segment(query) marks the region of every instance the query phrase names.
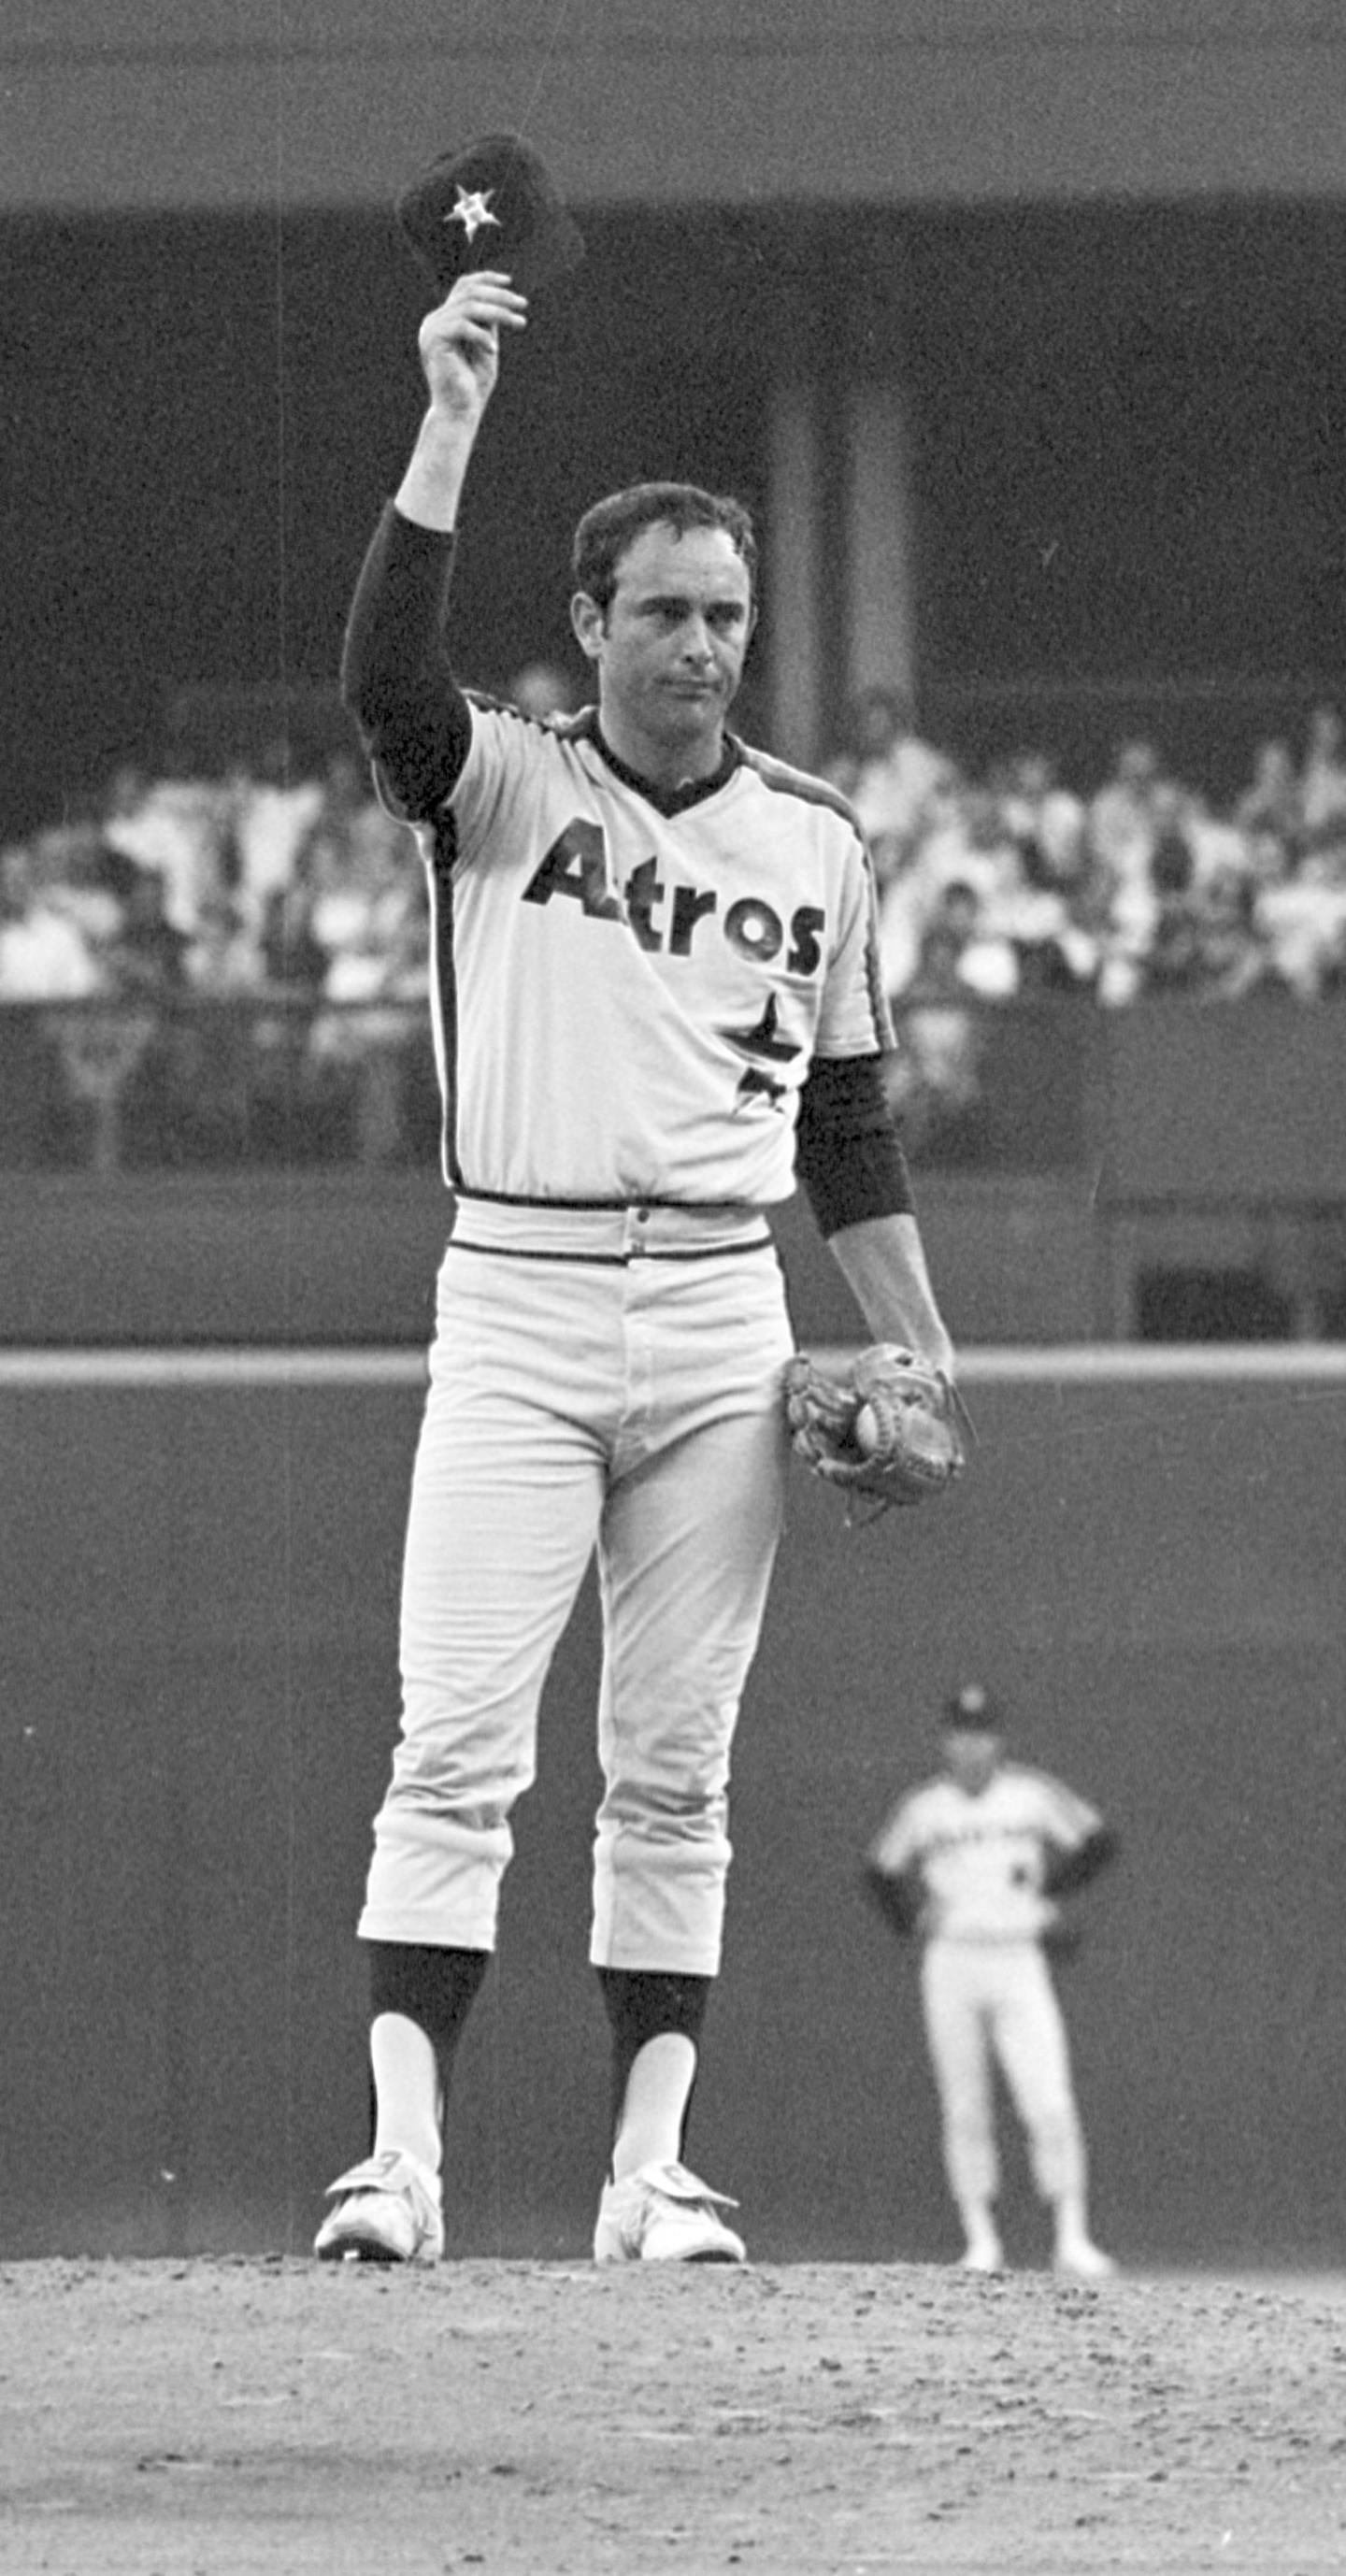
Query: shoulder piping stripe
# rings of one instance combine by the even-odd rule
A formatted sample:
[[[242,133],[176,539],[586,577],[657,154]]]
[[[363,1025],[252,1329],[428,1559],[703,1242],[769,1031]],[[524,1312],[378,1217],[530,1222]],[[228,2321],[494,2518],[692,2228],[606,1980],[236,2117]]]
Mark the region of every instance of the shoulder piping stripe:
[[[744,746],[742,750],[742,765],[770,792],[796,796],[800,801],[830,810],[849,825],[858,841],[864,844],[864,834],[855,810],[840,790],[813,774],[796,769],[759,750]]]

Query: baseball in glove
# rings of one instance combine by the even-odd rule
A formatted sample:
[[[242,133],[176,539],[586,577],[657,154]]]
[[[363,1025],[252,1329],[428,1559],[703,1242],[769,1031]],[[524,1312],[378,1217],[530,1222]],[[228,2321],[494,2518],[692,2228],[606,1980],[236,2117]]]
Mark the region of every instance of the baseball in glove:
[[[947,1490],[965,1465],[967,1414],[949,1378],[922,1365],[911,1351],[895,1344],[877,1344],[860,1351],[844,1375],[827,1372],[805,1353],[796,1354],[787,1364],[784,1383],[786,1411],[794,1449],[814,1473],[843,1490],[851,1519],[875,1517],[890,1507],[915,1505]]]

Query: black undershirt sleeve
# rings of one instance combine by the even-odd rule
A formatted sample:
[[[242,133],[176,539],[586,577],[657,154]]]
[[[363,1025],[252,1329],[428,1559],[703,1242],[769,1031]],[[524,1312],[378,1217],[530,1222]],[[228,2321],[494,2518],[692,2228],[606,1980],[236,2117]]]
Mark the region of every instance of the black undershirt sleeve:
[[[920,1873],[916,1869],[889,1874],[871,1860],[863,1864],[862,1885],[891,1929],[904,1938],[919,1929],[924,1894]]]
[[[1083,1887],[1116,1858],[1119,1846],[1117,1834],[1109,1827],[1099,1827],[1072,1851],[1056,1850],[1049,1859],[1043,1875],[1043,1892],[1051,1897],[1072,1893]]]
[[[367,550],[348,617],[341,664],[341,689],[390,804],[412,821],[430,819],[452,789],[463,766],[471,739],[471,711],[453,676],[444,639],[454,546],[453,534],[424,529],[407,520],[389,502]]]
[[[796,1170],[822,1235],[828,1237],[855,1223],[892,1214],[915,1213],[907,1163],[882,1080],[882,1057],[877,1053],[864,1057],[815,1057],[802,1089],[796,1143]]]

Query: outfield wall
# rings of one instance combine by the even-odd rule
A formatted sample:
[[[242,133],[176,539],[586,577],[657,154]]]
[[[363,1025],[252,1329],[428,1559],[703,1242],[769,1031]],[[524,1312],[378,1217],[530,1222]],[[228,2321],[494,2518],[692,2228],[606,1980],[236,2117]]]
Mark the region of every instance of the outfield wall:
[[[433,1329],[436,1273],[452,1226],[452,1203],[433,1168],[384,1171],[347,1165],[308,1171],[243,1170],[193,1174],[0,1173],[0,1349],[45,1346],[409,1346],[419,1354]],[[1111,1313],[1107,1243],[1082,1172],[1053,1174],[922,1174],[917,1178],[923,1235],[955,1340],[1050,1342],[1092,1338]],[[798,1194],[772,1214],[799,1338],[845,1341],[862,1329],[861,1313]]]
[[[929,1762],[928,1717],[951,1680],[982,1674],[1022,1712],[1021,1746],[1098,1800],[1122,1832],[1123,1864],[1090,1898],[1086,1946],[1064,1982],[1094,2160],[1098,2231],[1129,2263],[1336,2263],[1346,2237],[1340,2144],[1346,2121],[1345,1647],[1339,1553],[1346,1519],[1346,1368],[1342,1353],[1223,1349],[1209,1352],[971,1351],[964,1378],[981,1440],[971,1474],[947,1506],[852,1532],[802,1472],[737,1752],[731,1929],[690,2140],[696,2162],[738,2194],[761,2257],[934,2258],[953,2253],[910,1966],[858,1893],[857,1858],[889,1800]],[[0,1868],[5,2048],[0,2256],[303,2247],[326,2180],[364,2140],[363,1971],[351,1927],[395,1719],[394,1624],[402,1518],[422,1381],[414,1354],[0,1354],[0,1506],[7,1612],[0,1635]],[[522,1807],[501,1952],[464,2050],[451,2157],[451,2247],[494,2254],[582,2255],[605,2143],[606,2043],[585,1952],[596,1632],[586,1593],[558,1659],[544,1717],[540,1786]],[[1013,2147],[1007,2226],[1021,2252],[1040,2255],[1043,2236]]]

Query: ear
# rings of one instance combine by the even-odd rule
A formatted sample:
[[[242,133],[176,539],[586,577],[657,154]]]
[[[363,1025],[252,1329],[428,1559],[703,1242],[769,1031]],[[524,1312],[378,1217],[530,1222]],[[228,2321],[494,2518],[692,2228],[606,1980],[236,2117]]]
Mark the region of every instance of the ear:
[[[598,660],[606,630],[605,614],[588,594],[578,592],[571,598],[570,609],[572,628],[583,652],[591,660]]]

